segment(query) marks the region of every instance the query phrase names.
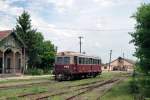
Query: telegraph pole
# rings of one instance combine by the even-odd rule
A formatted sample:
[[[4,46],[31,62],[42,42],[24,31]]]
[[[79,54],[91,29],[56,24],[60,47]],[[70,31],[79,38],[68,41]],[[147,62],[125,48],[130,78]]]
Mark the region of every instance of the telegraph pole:
[[[124,51],[123,53],[123,60],[124,58]]]
[[[110,70],[110,66],[111,62],[112,50],[110,50],[110,54],[109,65],[109,72]]]
[[[123,53],[123,60],[122,58],[123,62],[123,68],[124,66],[124,62],[125,58],[124,55],[124,51]],[[126,69],[125,68],[125,70],[126,70]]]
[[[81,44],[82,46],[82,41],[81,41],[83,37],[81,36],[78,37],[80,41],[79,44],[80,42],[80,54],[82,51],[81,48],[82,50]]]

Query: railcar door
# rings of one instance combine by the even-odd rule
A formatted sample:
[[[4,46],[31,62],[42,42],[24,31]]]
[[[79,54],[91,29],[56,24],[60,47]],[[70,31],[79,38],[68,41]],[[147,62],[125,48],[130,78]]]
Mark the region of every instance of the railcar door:
[[[74,69],[75,74],[78,70],[78,57],[76,56],[74,56],[74,67],[73,65]]]

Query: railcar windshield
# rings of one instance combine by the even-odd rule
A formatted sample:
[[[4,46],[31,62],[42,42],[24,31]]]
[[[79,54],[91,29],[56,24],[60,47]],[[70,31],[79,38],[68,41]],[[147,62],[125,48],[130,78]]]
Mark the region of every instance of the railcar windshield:
[[[70,64],[70,57],[56,57],[56,62],[54,63],[59,64]]]
[[[70,64],[70,57],[64,57],[64,64]]]

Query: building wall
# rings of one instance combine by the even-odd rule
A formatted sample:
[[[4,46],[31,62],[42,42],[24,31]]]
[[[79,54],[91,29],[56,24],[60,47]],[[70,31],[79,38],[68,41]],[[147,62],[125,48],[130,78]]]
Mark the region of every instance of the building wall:
[[[109,70],[111,70],[111,71],[115,68],[121,69],[121,71],[124,67],[126,71],[133,71],[134,67],[134,64],[130,63],[125,60],[122,60],[121,64],[118,59],[114,61],[110,64],[110,69],[109,68],[109,64],[105,65],[102,66],[102,70],[106,70],[104,71]]]
[[[10,59],[10,70],[8,71],[13,72],[22,72],[18,70],[22,70],[19,68],[25,67],[25,62],[26,64],[24,57],[26,55],[23,55],[22,45],[19,40],[15,38],[17,37],[13,37],[15,36],[11,34],[12,35],[10,35],[1,41],[0,42],[0,58],[3,58],[3,52],[4,54],[4,68],[6,69],[5,71],[7,72],[7,67],[8,69],[7,63],[8,65],[7,60],[9,57]],[[7,50],[9,50],[12,52],[7,52]],[[13,70],[16,69],[16,71]]]

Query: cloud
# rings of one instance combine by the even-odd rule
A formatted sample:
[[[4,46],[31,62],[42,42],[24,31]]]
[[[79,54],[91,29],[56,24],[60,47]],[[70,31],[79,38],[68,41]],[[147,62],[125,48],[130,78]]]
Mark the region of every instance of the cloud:
[[[31,14],[31,18],[34,29],[35,28],[42,32],[46,40],[51,40],[54,44],[58,46],[58,51],[70,50],[75,51],[79,51],[79,43],[78,36],[84,36],[83,41],[83,51],[84,51],[90,54],[97,55],[101,56],[102,60],[107,63],[109,50],[112,49],[113,51],[113,58],[117,57],[122,55],[123,50],[127,54],[129,58],[134,58],[132,55],[134,51],[134,46],[128,43],[131,39],[128,33],[134,30],[129,30],[134,27],[135,21],[129,17],[135,12],[137,7],[144,1],[142,0],[86,0],[0,0],[0,30],[12,28],[15,26],[16,21],[16,17],[21,14],[21,12],[25,9]]]
[[[73,4],[74,0],[50,0],[47,2],[52,3],[55,5],[55,9],[59,11],[58,12],[62,13],[66,11],[66,10],[71,8]]]
[[[8,1],[1,0],[0,3],[0,11],[9,15],[15,16],[20,14],[23,10],[23,8],[21,7],[11,6],[10,3],[12,2]]]

